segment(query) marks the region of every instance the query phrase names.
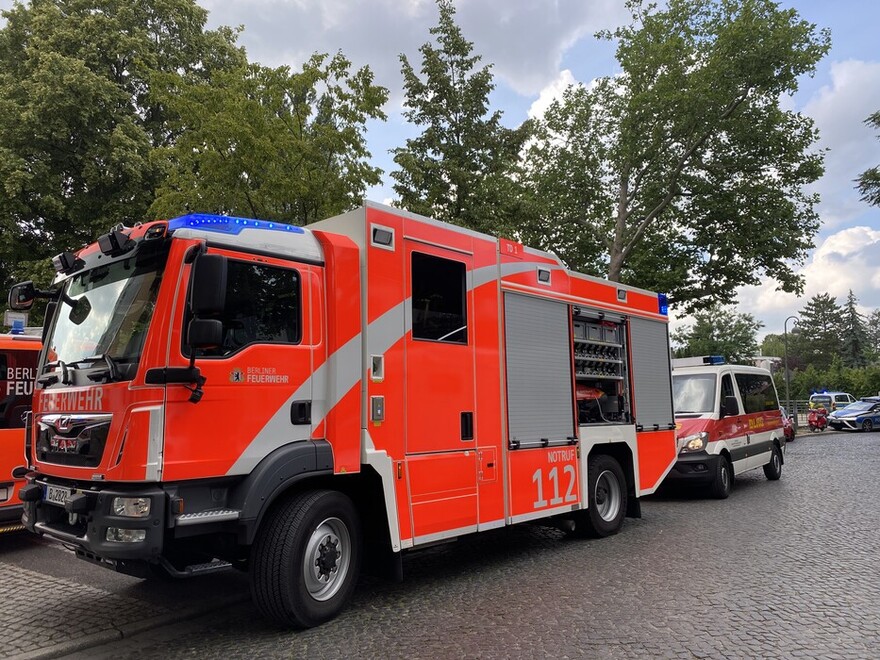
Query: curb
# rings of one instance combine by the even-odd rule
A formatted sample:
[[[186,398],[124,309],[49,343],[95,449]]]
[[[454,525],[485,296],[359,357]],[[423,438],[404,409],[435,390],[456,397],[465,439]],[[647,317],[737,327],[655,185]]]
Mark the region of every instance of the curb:
[[[101,631],[14,656],[8,656],[13,660],[41,660],[59,657],[132,637],[138,634],[167,625],[184,621],[199,617],[217,610],[247,601],[249,597],[247,592],[210,600],[209,604],[166,613],[139,621],[117,626]]]

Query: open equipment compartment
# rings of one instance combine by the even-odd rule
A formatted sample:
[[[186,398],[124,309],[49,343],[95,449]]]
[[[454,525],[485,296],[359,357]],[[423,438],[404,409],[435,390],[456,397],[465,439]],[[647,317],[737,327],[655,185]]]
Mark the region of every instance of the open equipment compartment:
[[[625,319],[597,311],[587,310],[574,306],[572,310],[572,333],[576,399],[579,425],[588,424],[631,424],[628,363]]]

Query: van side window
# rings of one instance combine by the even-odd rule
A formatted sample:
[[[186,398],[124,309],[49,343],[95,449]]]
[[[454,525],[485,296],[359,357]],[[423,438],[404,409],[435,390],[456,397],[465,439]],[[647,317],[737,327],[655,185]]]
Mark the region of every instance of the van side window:
[[[735,377],[746,414],[778,410],[779,405],[775,390],[770,376],[762,374],[745,374],[737,373]]]
[[[735,394],[731,377],[728,373],[722,376],[721,385],[721,402],[722,410],[725,403],[728,399],[728,397],[734,397],[734,400],[730,403],[738,409],[732,414],[739,414],[738,405],[735,401]]]
[[[412,290],[411,303],[413,339],[421,339],[464,344],[468,344],[466,297],[466,269],[463,263],[426,254],[412,252]]]

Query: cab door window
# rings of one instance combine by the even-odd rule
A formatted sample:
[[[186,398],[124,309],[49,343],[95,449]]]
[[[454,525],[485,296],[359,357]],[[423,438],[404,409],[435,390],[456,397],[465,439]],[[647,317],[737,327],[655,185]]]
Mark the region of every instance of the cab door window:
[[[224,311],[216,317],[223,323],[223,340],[220,346],[196,351],[197,357],[225,357],[235,353],[252,344],[299,344],[302,338],[301,279],[298,271],[259,263],[228,260],[227,285]],[[185,325],[189,320],[189,313],[186,314]],[[188,356],[188,349],[184,346],[184,354]]]
[[[727,406],[726,412],[734,416],[740,414],[739,405],[736,400],[734,388],[731,376],[728,374],[722,375],[721,384],[721,410],[725,410],[725,406]]]

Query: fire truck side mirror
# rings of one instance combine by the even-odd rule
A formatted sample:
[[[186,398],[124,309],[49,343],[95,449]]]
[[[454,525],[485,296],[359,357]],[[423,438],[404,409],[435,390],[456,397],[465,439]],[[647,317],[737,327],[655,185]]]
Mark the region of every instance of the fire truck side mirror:
[[[32,281],[26,281],[14,285],[11,287],[8,298],[8,305],[13,310],[29,310],[32,306],[37,296],[37,292]]]
[[[191,285],[190,300],[191,310],[194,317],[199,318],[219,314],[223,312],[225,304],[227,281],[227,260],[225,256],[213,254],[202,254],[194,261]]]
[[[189,324],[187,334],[187,344],[194,349],[215,347],[221,345],[223,340],[223,325],[221,321],[216,319],[192,319]]]

